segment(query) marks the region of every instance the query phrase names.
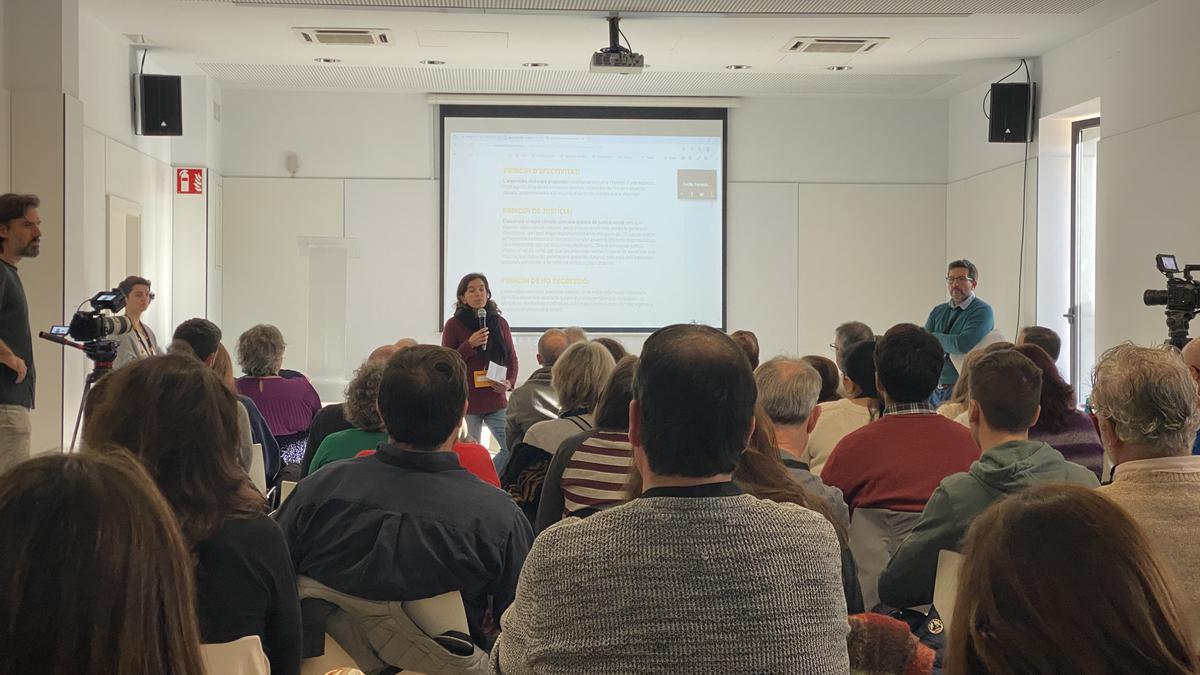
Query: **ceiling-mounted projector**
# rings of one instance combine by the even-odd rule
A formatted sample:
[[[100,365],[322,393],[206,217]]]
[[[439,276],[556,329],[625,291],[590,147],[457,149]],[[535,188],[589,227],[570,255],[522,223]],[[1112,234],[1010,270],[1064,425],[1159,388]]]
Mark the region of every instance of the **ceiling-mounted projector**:
[[[640,74],[644,68],[644,55],[633,52],[620,44],[621,32],[619,26],[620,17],[615,16],[606,18],[609,24],[609,46],[601,49],[593,54],[590,61],[590,71],[597,73]]]

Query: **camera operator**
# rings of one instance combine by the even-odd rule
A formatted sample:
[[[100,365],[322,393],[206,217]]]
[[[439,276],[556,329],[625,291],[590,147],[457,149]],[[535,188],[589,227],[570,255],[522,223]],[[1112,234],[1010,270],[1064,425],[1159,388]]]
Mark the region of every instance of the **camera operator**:
[[[0,473],[30,456],[31,431],[30,410],[34,406],[35,372],[27,300],[16,267],[21,259],[35,257],[40,253],[41,223],[37,208],[41,202],[36,195],[0,194]]]

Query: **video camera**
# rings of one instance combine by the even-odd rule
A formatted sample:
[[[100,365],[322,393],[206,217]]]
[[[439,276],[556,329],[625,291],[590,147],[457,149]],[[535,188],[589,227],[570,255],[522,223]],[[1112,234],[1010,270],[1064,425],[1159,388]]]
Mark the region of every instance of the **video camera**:
[[[132,322],[125,316],[112,316],[126,306],[126,296],[119,288],[100,292],[84,302],[90,304],[91,310],[77,309],[68,326],[53,326],[50,331],[39,333],[39,337],[66,346],[82,350],[88,358],[95,362],[98,370],[108,370],[116,356],[117,343],[109,338],[127,333],[132,329]],[[79,342],[73,342],[68,337]]]
[[[1174,255],[1160,254],[1156,256],[1156,268],[1167,277],[1167,290],[1149,289],[1144,292],[1143,301],[1146,306],[1164,306],[1169,335],[1167,342],[1180,349],[1187,345],[1189,325],[1200,307],[1200,283],[1193,278],[1192,273],[1200,269],[1200,265],[1185,265],[1181,270]],[[1175,274],[1182,274],[1183,278],[1177,278]]]

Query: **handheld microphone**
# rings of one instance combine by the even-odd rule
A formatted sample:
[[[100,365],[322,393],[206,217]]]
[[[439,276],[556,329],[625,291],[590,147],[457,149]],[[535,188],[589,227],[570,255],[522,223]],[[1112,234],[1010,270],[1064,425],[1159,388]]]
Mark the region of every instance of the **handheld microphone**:
[[[482,307],[476,310],[476,314],[478,318],[479,325],[479,329],[486,329],[487,309]],[[486,351],[487,347],[487,341],[478,348],[485,351]]]

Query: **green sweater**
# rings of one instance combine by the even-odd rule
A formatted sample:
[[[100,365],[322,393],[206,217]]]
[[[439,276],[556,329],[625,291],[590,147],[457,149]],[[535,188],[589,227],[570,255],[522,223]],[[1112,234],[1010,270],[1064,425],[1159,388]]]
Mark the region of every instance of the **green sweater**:
[[[386,431],[372,432],[356,429],[350,429],[331,434],[322,441],[311,462],[309,473],[313,473],[324,465],[340,460],[352,458],[364,450],[375,449],[378,444],[387,440]]]
[[[1066,460],[1061,453],[1045,443],[1033,441],[1013,441],[990,448],[964,473],[953,474],[943,479],[928,501],[913,531],[893,556],[879,580],[879,600],[892,607],[903,608],[932,603],[939,550],[959,551],[972,521],[994,502],[1040,482],[1068,482],[1091,488],[1099,487],[1098,480],[1090,470]]]
[[[938,339],[946,353],[942,373],[939,380],[940,385],[953,384],[957,381],[958,373],[948,354],[966,354],[978,344],[995,326],[992,307],[976,296],[951,325],[956,310],[948,303],[938,305],[931,312],[924,327]]]

